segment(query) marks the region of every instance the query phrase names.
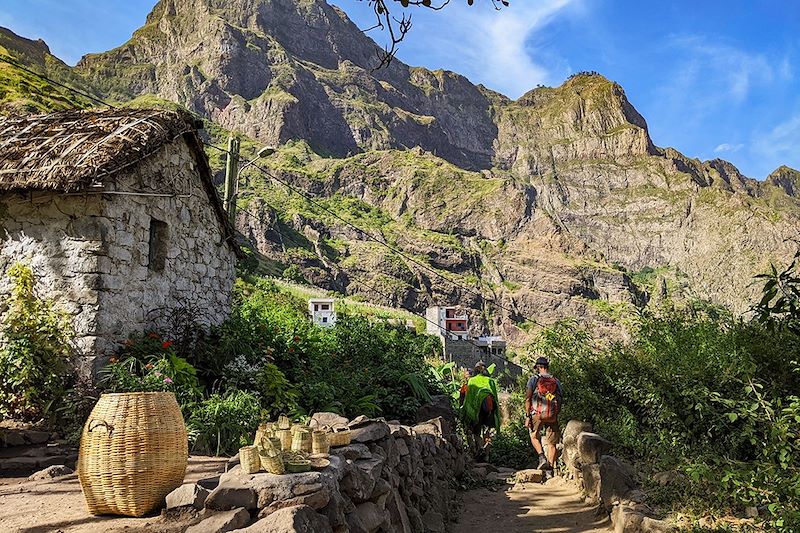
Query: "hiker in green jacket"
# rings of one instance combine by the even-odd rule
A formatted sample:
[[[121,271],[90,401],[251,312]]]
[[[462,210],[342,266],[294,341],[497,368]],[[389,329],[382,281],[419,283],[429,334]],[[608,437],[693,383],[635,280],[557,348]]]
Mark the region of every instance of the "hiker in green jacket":
[[[466,384],[462,386],[460,393],[461,411],[461,416],[468,429],[467,436],[470,447],[478,461],[485,460],[492,436],[492,429],[499,432],[500,424],[500,418],[497,403],[497,382],[487,374],[485,362],[479,361],[475,366],[471,377]]]

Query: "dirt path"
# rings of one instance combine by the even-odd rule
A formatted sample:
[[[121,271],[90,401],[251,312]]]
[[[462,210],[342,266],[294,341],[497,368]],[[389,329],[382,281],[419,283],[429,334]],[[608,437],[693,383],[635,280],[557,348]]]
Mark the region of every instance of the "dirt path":
[[[105,517],[90,516],[87,512],[76,473],[53,481],[46,482],[21,480],[0,485],[0,532],[5,533],[17,532],[21,533],[68,532],[94,533],[99,532],[124,531],[128,533],[143,531],[150,533],[160,533],[184,530],[188,522],[179,516],[172,520],[163,520],[159,515],[159,511],[143,518]],[[190,457],[185,482],[193,482],[205,478],[215,476],[224,466],[226,459],[203,457]]]
[[[611,532],[607,518],[597,516],[594,510],[589,508],[581,501],[576,488],[559,478],[555,478],[544,484],[524,484],[524,488],[511,489],[511,485],[501,486],[495,491],[487,489],[479,489],[466,492],[463,497],[464,505],[460,520],[453,529],[461,533],[486,533],[490,532],[509,533],[576,533]]]

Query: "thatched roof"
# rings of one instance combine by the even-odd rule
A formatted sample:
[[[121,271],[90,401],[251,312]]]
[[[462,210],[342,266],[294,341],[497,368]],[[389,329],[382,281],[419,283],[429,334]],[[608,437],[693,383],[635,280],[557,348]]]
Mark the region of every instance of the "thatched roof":
[[[236,250],[234,229],[229,222],[216,189],[213,184],[209,165],[196,131],[194,118],[187,113],[149,109],[109,109],[84,111],[74,110],[42,115],[31,115],[19,117],[0,117],[0,191],[15,191],[49,190],[67,192],[80,192],[115,180],[116,174],[160,150],[164,145],[182,137],[193,152],[203,186],[222,226],[226,238]]]

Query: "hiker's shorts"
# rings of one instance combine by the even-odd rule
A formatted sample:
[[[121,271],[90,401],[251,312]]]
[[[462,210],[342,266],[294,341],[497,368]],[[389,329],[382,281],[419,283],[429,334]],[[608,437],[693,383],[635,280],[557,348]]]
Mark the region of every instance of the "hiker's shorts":
[[[532,419],[532,424],[530,430],[530,432],[538,438],[543,428],[546,431],[541,443],[554,446],[558,444],[561,438],[561,434],[557,419],[549,420],[543,420],[538,416],[534,416]]]

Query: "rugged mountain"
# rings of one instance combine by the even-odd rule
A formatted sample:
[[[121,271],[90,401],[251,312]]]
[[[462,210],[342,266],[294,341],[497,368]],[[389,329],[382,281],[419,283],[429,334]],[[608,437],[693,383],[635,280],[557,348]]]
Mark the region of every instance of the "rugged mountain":
[[[24,112],[38,112],[90,106],[91,101],[59,86],[47,82],[15,66],[0,61],[0,114]],[[30,70],[42,74],[61,83],[74,84],[73,88],[83,86],[86,82],[66,64],[51,54],[48,45],[41,40],[31,40],[20,36],[5,28],[0,27],[0,58],[9,59]]]
[[[533,325],[575,315],[604,327],[618,320],[623,310],[670,293],[746,311],[756,289],[749,285],[754,274],[791,256],[800,221],[799,172],[783,166],[763,182],[747,178],[725,160],[700,161],[652,143],[645,122],[618,85],[597,74],[577,74],[557,88],[539,87],[514,101],[450,72],[412,68],[396,60],[387,70],[371,71],[378,48],[338,9],[320,0],[162,0],[128,42],[109,52],[86,56],[71,73],[115,100],[163,98],[181,104],[210,119],[210,136],[224,138],[223,128],[244,133],[246,157],[260,144],[280,145],[278,153],[263,162],[276,177],[317,198],[316,206],[259,172],[248,170],[237,223],[277,273],[381,302],[422,309],[430,303],[462,303],[474,309],[477,329],[491,324],[519,344]],[[394,254],[374,240],[387,241],[406,255]],[[215,164],[220,165],[220,153],[209,151]],[[342,220],[366,230],[367,236]]]

